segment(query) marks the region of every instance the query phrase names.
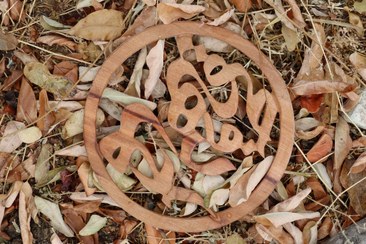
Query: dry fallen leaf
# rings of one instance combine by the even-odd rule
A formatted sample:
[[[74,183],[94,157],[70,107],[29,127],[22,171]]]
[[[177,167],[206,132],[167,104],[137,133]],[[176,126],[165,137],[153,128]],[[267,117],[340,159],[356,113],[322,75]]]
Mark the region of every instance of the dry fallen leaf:
[[[105,226],[107,222],[107,218],[106,217],[102,217],[98,215],[93,214],[90,218],[86,225],[79,231],[79,235],[83,236],[87,236],[92,235],[96,233]]]
[[[169,231],[171,232],[165,233],[152,226],[145,223],[145,228],[147,236],[147,243],[150,244],[158,244],[163,243],[168,244],[172,244],[176,243],[175,240],[175,232]]]
[[[285,212],[270,212],[272,213],[267,213],[262,215],[256,216],[254,216],[254,219],[259,223],[260,223],[264,225],[268,225],[270,223],[274,225],[275,227],[279,227],[287,223],[302,219],[310,219],[320,217],[320,213],[318,212],[305,212],[301,213]]]
[[[239,204],[248,200],[252,192],[262,179],[267,172],[273,161],[273,156],[268,156],[259,163],[255,165],[240,178],[237,182],[230,190],[229,200],[229,204],[233,207],[239,205]]]
[[[354,66],[355,66],[357,71],[362,78],[366,81],[366,57],[357,52],[355,52],[350,55],[349,59]]]
[[[69,138],[78,134],[84,133],[83,132],[84,111],[84,108],[73,113],[68,119],[65,124],[65,125],[62,130],[62,137],[65,138]],[[105,119],[105,115],[101,109],[98,109],[97,114],[97,126],[101,125]]]
[[[41,138],[42,137],[42,133],[40,129],[38,127],[34,126],[27,128],[19,131],[18,134],[19,137],[22,142],[25,143],[30,144],[35,142]]]
[[[357,33],[359,37],[363,37],[364,35],[364,29],[363,24],[359,15],[355,14],[351,12],[348,12],[349,16],[349,20],[350,24],[352,24],[356,29]]]
[[[206,10],[206,8],[202,6],[196,5],[181,4],[171,3],[159,3],[157,6],[157,12],[160,19],[164,24],[168,24],[172,22],[181,18],[185,19],[189,19]]]
[[[68,237],[73,237],[74,235],[73,231],[70,228],[64,221],[59,207],[58,204],[57,204],[36,196],[34,200],[37,208],[40,212],[49,218],[50,220],[51,225],[57,230],[63,234]]]
[[[366,169],[366,152],[363,152],[357,159],[352,166],[350,170],[350,173],[360,173]]]
[[[333,141],[331,137],[327,134],[323,134],[318,141],[310,150],[307,154],[307,157],[310,162],[314,163],[328,155],[331,151],[333,146]]]
[[[19,122],[15,121],[10,121],[6,126],[2,138],[0,142],[0,152],[4,152],[9,153],[13,152],[16,149],[22,144],[22,142],[18,135],[17,131],[20,130],[24,129],[25,127],[24,123]]]
[[[24,74],[28,79],[31,82],[39,86],[49,92],[54,94],[58,96],[65,96],[72,91],[71,90],[73,83],[67,79],[59,76],[52,75],[44,64],[37,62],[30,62],[25,65],[24,70]]]
[[[366,12],[366,0],[362,0],[361,2],[357,1],[354,2],[354,6],[355,10],[361,14],[365,14]]]
[[[164,40],[159,40],[155,46],[151,49],[149,53],[146,57],[146,63],[149,68],[149,75],[145,82],[145,98],[148,99],[153,91],[158,82],[161,73],[163,68],[164,62],[163,55],[164,57]]]
[[[17,121],[25,121],[29,124],[33,122],[37,119],[37,109],[36,98],[33,90],[26,78],[23,77],[18,99],[17,110],[17,115],[16,117]]]
[[[124,28],[124,23],[122,15],[122,12],[116,10],[110,9],[104,9],[102,10],[96,11],[90,14],[78,22],[75,26],[70,29],[69,34],[89,40],[93,40],[97,41],[100,40],[104,40],[108,41],[113,40],[120,36]]]
[[[341,117],[339,117],[335,133],[335,139],[334,158],[333,171],[339,170],[341,169],[343,162],[346,158],[349,152],[352,147],[352,140],[350,136],[350,129],[348,123]]]
[[[286,46],[289,52],[294,51],[297,45],[300,41],[300,40],[298,37],[298,36],[297,32],[289,28],[284,25],[283,25],[281,29],[282,34],[285,40]]]
[[[0,50],[3,51],[8,51],[13,50],[17,47],[18,41],[16,37],[12,34],[11,33],[7,34],[6,34],[1,31],[0,32]]]
[[[70,50],[75,51],[76,47],[76,43],[69,39],[65,37],[58,35],[46,35],[38,38],[37,39],[37,43],[41,43],[49,45],[49,46],[56,45],[68,47]]]

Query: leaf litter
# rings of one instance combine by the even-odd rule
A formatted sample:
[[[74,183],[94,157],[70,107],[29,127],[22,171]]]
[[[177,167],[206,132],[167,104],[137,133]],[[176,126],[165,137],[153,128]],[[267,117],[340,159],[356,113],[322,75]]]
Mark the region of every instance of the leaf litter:
[[[366,63],[363,41],[365,13],[364,0],[348,4],[336,1],[337,8],[312,1],[312,8],[299,1],[182,1],[143,1],[135,3],[126,0],[124,4],[105,1],[72,1],[74,8],[80,11],[69,13],[65,4],[43,11],[45,7],[36,2],[32,6],[22,1],[5,0],[0,3],[3,29],[0,33],[0,49],[6,54],[1,60],[2,100],[0,172],[2,185],[0,212],[3,227],[0,238],[9,240],[18,238],[27,244],[42,238],[47,242],[58,243],[78,240],[93,243],[99,243],[118,241],[122,243],[158,243],[163,240],[172,243],[192,238],[183,233],[166,232],[136,221],[123,219],[127,216],[110,197],[105,194],[87,159],[82,137],[85,97],[102,63],[116,47],[127,39],[151,26],[182,20],[189,20],[229,29],[255,43],[271,60],[282,75],[291,94],[296,123],[296,144],[285,175],[270,197],[247,217],[227,227],[206,232],[199,238],[227,243],[243,243],[263,240],[290,243],[313,243],[333,235],[366,215],[364,183],[366,166],[364,134]],[[133,103],[143,104],[156,113],[162,122],[167,121],[167,109],[170,104],[166,91],[165,66],[176,54],[169,41],[160,40],[144,48],[136,57],[138,61],[133,64],[125,64],[104,92],[98,115],[98,134],[105,135],[117,130],[124,107]],[[233,154],[228,156],[234,159],[237,169],[231,173],[212,176],[189,171],[170,150],[177,180],[188,189],[193,189],[203,197],[207,208],[218,211],[247,200],[261,181],[272,160],[267,152],[263,158],[258,155],[243,157]],[[130,194],[141,204],[152,204],[153,211],[162,211],[161,202],[131,174],[131,170],[122,173],[108,164],[107,170],[120,189]],[[230,61],[240,62],[253,71],[257,79],[265,82],[253,64],[226,43],[207,37],[197,37],[194,41]],[[174,202],[171,214],[189,216],[201,214],[202,207],[192,203],[180,204]],[[203,142],[193,154],[194,160],[204,162],[215,158],[216,152]],[[150,167],[137,152],[130,162],[147,175],[153,174]],[[141,137],[141,142],[162,145],[158,133],[153,130]],[[59,233],[40,237],[34,230],[40,222],[45,229],[52,227]],[[116,224],[106,219],[106,212],[125,216]],[[19,226],[18,234],[11,233],[9,221]],[[177,143],[181,139],[180,135],[169,132]],[[139,231],[148,232],[148,238],[135,234]],[[239,111],[242,119],[248,112],[244,110]],[[14,220],[16,210],[20,220]],[[158,163],[162,158],[156,153]],[[277,142],[275,138],[268,147]]]

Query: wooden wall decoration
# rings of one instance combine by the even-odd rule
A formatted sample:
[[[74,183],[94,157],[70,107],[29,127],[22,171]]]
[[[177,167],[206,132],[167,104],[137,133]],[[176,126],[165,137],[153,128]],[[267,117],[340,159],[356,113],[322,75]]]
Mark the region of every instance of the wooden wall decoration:
[[[294,125],[291,102],[285,83],[268,58],[251,43],[240,36],[225,29],[192,22],[176,22],[171,24],[152,27],[127,40],[111,54],[102,66],[93,83],[86,102],[84,125],[84,138],[89,160],[99,182],[106,192],[127,212],[138,219],[158,228],[182,232],[198,232],[221,227],[240,219],[262,203],[270,194],[281,177],[288,163],[292,149]],[[168,112],[168,125],[183,136],[180,146],[173,144],[164,126],[159,121],[155,113],[145,106],[137,103],[124,106],[119,130],[102,138],[97,138],[96,117],[99,102],[112,75],[122,63],[144,47],[159,40],[160,39],[174,38],[180,55],[164,69],[167,88],[171,99]],[[237,163],[229,161],[228,157],[219,156],[206,163],[197,163],[192,158],[192,153],[199,143],[206,142],[220,155],[240,150],[244,156],[256,153],[263,157],[268,156],[265,149],[266,145],[271,139],[271,133],[276,119],[280,134],[273,162],[265,175],[250,196],[248,200],[234,207],[227,206],[223,210],[216,212],[209,208],[202,197],[195,191],[177,184],[172,161],[163,149],[163,165],[160,170],[155,163],[154,152],[135,137],[135,132],[143,122],[150,124],[152,129],[160,134],[170,151],[177,155],[181,161],[189,170],[207,175],[229,175],[238,167]],[[155,194],[161,196],[161,201],[170,209],[173,201],[196,203],[203,212],[197,217],[168,216],[150,210],[131,199],[128,193],[122,192],[114,182],[105,167],[106,161],[122,174],[129,168],[137,180]],[[251,60],[267,79],[270,88],[256,86],[252,77],[241,63],[227,63],[225,59],[216,53],[208,52],[203,45],[194,45],[192,36],[207,36],[226,42]],[[224,120],[232,118],[236,114],[240,95],[238,77],[245,81],[246,107],[246,118],[252,129],[257,135],[257,140],[246,140],[241,131],[235,124],[223,122],[219,137],[215,134],[212,114]],[[140,151],[152,170],[153,177],[147,177],[130,163],[131,156],[135,150]],[[211,93],[209,87],[220,87],[227,86],[230,90],[226,101],[218,101]],[[198,72],[193,64],[185,58],[188,52],[194,53],[196,63],[201,63],[203,72]],[[204,133],[199,132],[196,128],[198,123],[203,123]],[[193,105],[187,107],[186,103],[188,99],[194,100]],[[119,154],[114,155],[117,148],[121,148]]]

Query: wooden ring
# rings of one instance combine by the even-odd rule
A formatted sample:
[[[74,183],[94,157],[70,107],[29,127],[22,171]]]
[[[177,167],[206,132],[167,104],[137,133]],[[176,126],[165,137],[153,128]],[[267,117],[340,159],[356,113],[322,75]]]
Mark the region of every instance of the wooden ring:
[[[84,140],[91,166],[101,185],[112,199],[129,214],[142,221],[158,228],[180,232],[199,232],[222,227],[242,218],[264,202],[271,193],[282,176],[289,160],[292,151],[294,130],[293,112],[290,98],[285,83],[280,74],[265,55],[254,46],[251,42],[228,30],[218,27],[209,26],[201,23],[191,22],[176,22],[171,24],[154,26],[128,39],[111,54],[101,67],[93,83],[86,101],[84,123]],[[212,37],[227,43],[244,54],[261,69],[271,86],[278,109],[280,124],[280,138],[278,143],[277,152],[268,172],[257,186],[247,201],[235,206],[216,213],[215,219],[209,215],[201,217],[184,218],[164,216],[149,210],[132,200],[120,190],[112,180],[105,167],[100,147],[97,141],[96,130],[96,117],[99,101],[112,75],[125,60],[147,45],[161,39],[184,36],[196,35]]]

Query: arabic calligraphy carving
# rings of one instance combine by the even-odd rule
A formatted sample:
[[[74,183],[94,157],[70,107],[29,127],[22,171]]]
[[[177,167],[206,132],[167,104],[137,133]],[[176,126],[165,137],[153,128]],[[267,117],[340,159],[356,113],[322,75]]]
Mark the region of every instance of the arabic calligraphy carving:
[[[239,150],[245,155],[250,155],[257,151],[264,158],[266,143],[271,140],[270,135],[276,118],[280,118],[284,111],[291,113],[291,108],[284,105],[289,98],[278,73],[264,56],[248,42],[225,30],[184,22],[154,28],[122,44],[135,50],[128,52],[121,47],[106,61],[94,82],[87,101],[84,125],[84,137],[91,165],[104,189],[128,212],[138,218],[160,228],[182,231],[196,231],[216,228],[240,218],[233,213],[239,212],[241,217],[252,208],[251,203],[259,204],[264,195],[269,194],[278,180],[287,164],[277,160],[285,160],[290,155],[288,150],[282,150],[275,155],[280,158],[273,162],[273,170],[268,172],[261,185],[263,192],[250,197],[247,202],[220,212],[214,212],[205,205],[203,197],[194,190],[178,185],[176,181],[177,177],[172,160],[165,150],[161,150],[163,158],[162,164],[157,164],[155,154],[157,149],[151,150],[142,142],[135,138],[135,133],[142,123],[147,123],[162,137],[170,151],[177,155],[184,165],[193,171],[212,176],[223,174],[236,169],[236,165],[226,157],[218,156],[204,163],[196,163],[191,156],[201,142],[208,143],[211,148],[221,154],[230,153]],[[116,67],[115,63],[121,63],[133,53],[139,50],[152,41],[173,36],[175,37],[180,56],[166,67],[166,83],[171,99],[168,111],[168,125],[182,135],[181,146],[174,144],[154,113],[144,105],[136,103],[124,107],[121,117],[120,129],[97,142],[95,131],[95,113],[102,93],[108,82],[108,78]],[[103,158],[121,173],[131,170],[134,175],[149,191],[160,194],[166,207],[171,208],[173,200],[196,204],[209,213],[206,217],[196,218],[194,224],[190,219],[169,217],[156,214],[135,203],[116,187],[105,170]],[[247,55],[263,70],[269,81],[270,85],[279,84],[274,90],[277,94],[262,87],[255,86],[251,76],[241,63],[227,63],[224,58],[214,53],[207,53],[203,45],[195,46],[192,41],[193,35],[198,35],[202,32],[220,39],[227,35],[227,41]],[[246,96],[245,106],[247,118],[253,131],[258,135],[256,140],[251,139],[247,140],[235,123],[229,121],[237,114],[239,103],[239,96]],[[151,170],[152,176],[148,176],[139,171],[137,167],[130,162],[135,151],[139,151]],[[279,145],[290,145],[289,141],[283,142],[283,135],[291,138],[293,125],[292,121],[285,121],[289,127],[282,132]],[[211,91],[216,89],[224,90],[226,95],[219,100]],[[222,122],[220,128],[215,128],[215,121],[218,117]],[[285,92],[284,99],[279,99],[278,92]],[[238,82],[239,78],[246,82]],[[183,29],[186,34],[180,34]]]

